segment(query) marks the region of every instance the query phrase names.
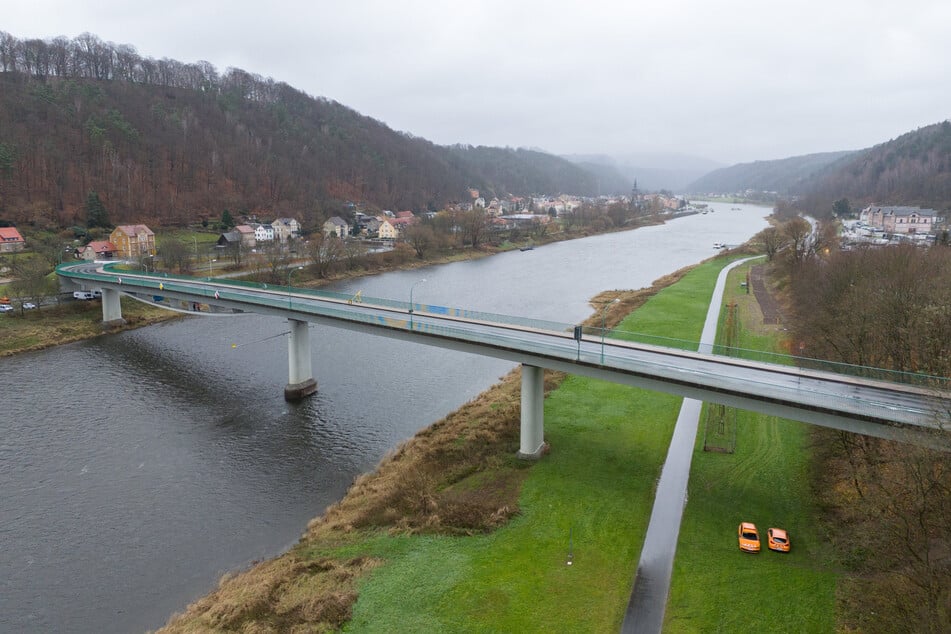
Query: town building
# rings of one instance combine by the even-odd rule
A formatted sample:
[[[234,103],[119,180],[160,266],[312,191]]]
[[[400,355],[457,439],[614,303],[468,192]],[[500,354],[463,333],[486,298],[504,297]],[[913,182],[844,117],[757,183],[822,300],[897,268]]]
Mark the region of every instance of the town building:
[[[398,236],[398,231],[392,223],[394,220],[383,217],[377,219],[380,223],[377,232],[378,239],[395,240]]]
[[[337,215],[324,222],[322,229],[324,235],[327,236],[333,235],[339,238],[347,237],[350,233],[350,228],[348,223]]]
[[[300,237],[300,225],[297,219],[285,217],[274,220],[271,224],[274,231],[274,237],[281,242],[286,242],[288,239]]]
[[[941,221],[934,210],[907,206],[873,206],[863,209],[859,218],[872,226],[881,229],[887,234],[934,234],[935,225]]]
[[[134,259],[144,256],[154,256],[156,252],[154,232],[143,224],[120,225],[115,228],[110,235],[109,241],[115,246],[118,257],[125,259]]]
[[[256,223],[251,225],[254,230],[255,242],[269,242],[274,240],[275,236],[273,227],[269,224],[260,224]]]
[[[247,247],[252,248],[256,246],[256,237],[254,228],[248,225],[237,225],[234,229],[241,237],[242,244]]]

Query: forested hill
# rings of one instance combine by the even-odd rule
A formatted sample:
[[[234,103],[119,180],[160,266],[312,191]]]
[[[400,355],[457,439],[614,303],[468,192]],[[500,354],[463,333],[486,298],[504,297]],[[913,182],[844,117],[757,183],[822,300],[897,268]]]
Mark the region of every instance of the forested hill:
[[[696,180],[687,187],[687,191],[698,194],[709,193],[728,194],[747,190],[775,192],[783,196],[800,193],[814,184],[817,175],[834,163],[854,153],[850,152],[826,152],[782,159],[739,164],[716,170]]]
[[[75,40],[19,41],[0,31],[0,219],[62,226],[79,223],[88,193],[96,190],[114,222],[184,223],[203,216],[218,217],[224,209],[299,216],[309,225],[335,212],[344,201],[359,201],[376,208],[426,210],[465,198],[468,188],[479,189],[486,198],[501,194],[564,193],[591,195],[597,193],[596,177],[568,161],[538,152],[496,148],[446,147],[400,132],[331,100],[311,97],[285,84],[232,68],[221,75],[207,62],[193,64],[139,57],[131,47],[112,45],[86,33]]]
[[[847,197],[854,207],[870,203],[922,206],[939,210],[951,210],[951,122],[946,121],[921,128],[853,155],[830,166],[819,174],[804,197],[803,205],[821,211],[830,207],[832,201]]]
[[[732,193],[746,190],[775,191],[781,196],[798,198],[797,207],[818,217],[831,214],[833,201],[847,199],[854,210],[872,203],[921,206],[943,211],[951,208],[951,121],[946,120],[905,134],[897,138],[865,150],[816,154],[775,161],[763,161],[738,165],[714,171],[693,183],[688,190],[694,193]]]

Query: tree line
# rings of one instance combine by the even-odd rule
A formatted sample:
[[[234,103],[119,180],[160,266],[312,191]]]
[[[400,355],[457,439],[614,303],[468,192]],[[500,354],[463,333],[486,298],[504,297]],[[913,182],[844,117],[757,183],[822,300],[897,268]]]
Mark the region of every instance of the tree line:
[[[826,518],[826,534],[836,553],[836,562],[849,572],[839,603],[845,629],[869,632],[946,632],[951,630],[951,559],[947,535],[951,520],[951,453],[839,431],[815,430],[815,491]],[[778,287],[784,288],[788,301],[787,322],[792,340],[802,342],[806,357],[918,374],[918,383],[926,389],[949,390],[948,380],[933,377],[951,377],[951,248],[940,244],[929,248],[906,246],[844,250],[836,248],[833,231],[821,231],[815,244],[804,238],[810,224],[801,219],[791,218],[761,234]],[[933,413],[942,439],[951,429],[951,411]]]

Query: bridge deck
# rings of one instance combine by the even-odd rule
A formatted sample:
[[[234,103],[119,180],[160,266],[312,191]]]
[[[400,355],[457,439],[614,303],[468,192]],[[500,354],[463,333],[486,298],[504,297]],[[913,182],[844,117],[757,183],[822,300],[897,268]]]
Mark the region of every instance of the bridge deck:
[[[921,376],[922,386],[880,380],[648,344],[630,342],[585,332],[580,340],[574,339],[571,325],[491,315],[447,307],[415,305],[411,314],[409,304],[391,300],[362,298],[359,303],[341,294],[214,279],[124,272],[87,264],[59,266],[58,275],[83,283],[126,292],[165,296],[242,311],[263,313],[413,341],[652,389],[836,428],[890,438],[910,439],[909,428],[934,430],[946,423],[951,412],[951,395],[946,378]]]

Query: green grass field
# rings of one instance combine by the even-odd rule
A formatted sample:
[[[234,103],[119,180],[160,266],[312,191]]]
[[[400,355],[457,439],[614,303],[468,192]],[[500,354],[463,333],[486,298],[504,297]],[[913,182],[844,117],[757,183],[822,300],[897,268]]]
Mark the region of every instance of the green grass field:
[[[831,556],[817,528],[817,513],[811,502],[809,428],[804,424],[739,410],[736,414],[736,446],[734,454],[702,452],[703,420],[693,461],[688,493],[689,497],[682,524],[664,632],[831,632],[835,630],[834,611],[837,574],[826,565]],[[737,301],[739,318],[738,346],[748,349],[778,351],[780,333],[765,331],[756,324],[756,306],[740,287],[746,266],[732,273],[727,288],[736,291],[723,302]],[[757,524],[764,549],[759,555],[739,552],[736,534],[740,520]],[[765,548],[765,533],[771,525],[789,530],[792,548],[789,554],[774,553]]]
[[[520,517],[501,530],[484,537],[380,538],[375,554],[390,560],[362,588],[348,632],[390,631],[395,622],[405,631],[548,632],[616,632],[620,626],[651,508],[653,489],[680,404],[679,398],[571,376],[546,401],[546,436],[553,452],[533,468],[522,490]],[[665,627],[666,632],[826,632],[834,630],[835,573],[825,568],[826,552],[815,527],[809,492],[808,431],[806,425],[739,411],[735,454],[703,453],[698,441]],[[698,339],[714,281],[723,261],[697,268],[626,319],[618,329],[688,340]],[[793,552],[745,555],[737,550],[736,526],[742,520],[756,521],[765,539],[765,529],[774,524],[791,531]],[[750,349],[774,349],[778,335],[743,326],[756,318],[748,304],[739,308],[739,346]],[[739,289],[744,270],[733,272],[728,289]],[[567,567],[570,537],[573,565]],[[734,300],[750,302],[745,292]]]

